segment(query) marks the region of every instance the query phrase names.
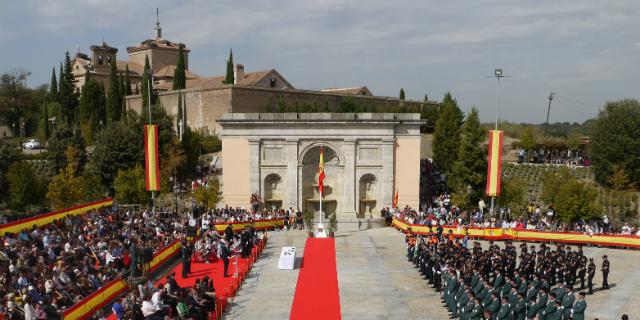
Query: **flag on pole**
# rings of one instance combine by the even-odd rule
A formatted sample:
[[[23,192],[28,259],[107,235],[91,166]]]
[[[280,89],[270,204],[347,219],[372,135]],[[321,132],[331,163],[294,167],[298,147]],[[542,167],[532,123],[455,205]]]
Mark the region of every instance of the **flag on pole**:
[[[318,188],[321,195],[323,194],[323,184],[325,176],[324,167],[324,153],[322,145],[320,148],[319,165],[318,170],[319,174],[318,181]]]
[[[160,173],[159,166],[158,143],[158,130],[157,125],[145,125],[144,128],[145,154],[145,165],[146,187],[146,191],[160,191]]]
[[[490,130],[488,150],[488,164],[486,188],[486,196],[500,196],[501,173],[502,157],[502,153],[503,131],[497,130]]]
[[[397,208],[398,206],[398,191],[397,188],[393,199],[392,206],[393,208]]]

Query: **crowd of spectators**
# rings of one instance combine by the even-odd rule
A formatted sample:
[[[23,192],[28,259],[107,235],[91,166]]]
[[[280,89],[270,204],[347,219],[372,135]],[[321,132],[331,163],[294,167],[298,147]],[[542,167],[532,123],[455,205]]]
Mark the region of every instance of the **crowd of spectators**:
[[[542,149],[532,150],[528,152],[521,147],[518,151],[518,163],[522,163],[526,162],[530,163],[547,164],[569,165],[576,166],[590,166],[590,160],[586,157],[585,157],[581,151],[566,150],[552,151]],[[527,157],[530,161],[524,161]]]
[[[432,198],[420,211],[410,207],[395,209],[386,207],[381,210],[382,218],[387,217],[388,224],[392,216],[404,220],[409,223],[435,227],[439,225],[456,226],[469,226],[489,228],[520,229],[559,232],[581,232],[589,235],[600,234],[615,234],[640,236],[640,229],[636,226],[626,223],[620,226],[612,224],[606,214],[600,218],[587,221],[579,220],[573,223],[566,223],[557,218],[552,206],[543,211],[540,206],[529,204],[526,214],[519,217],[514,216],[508,207],[498,207],[495,214],[491,215],[484,201],[480,200],[477,206],[468,211],[464,210],[452,203],[450,195],[443,194]]]
[[[0,295],[3,299],[0,314],[8,319],[42,319],[59,318],[61,311],[71,306],[112,280],[129,272],[133,275],[144,274],[154,252],[163,248],[175,239],[184,238],[188,226],[186,218],[161,210],[153,213],[146,211],[135,213],[130,210],[113,208],[94,211],[81,215],[67,217],[46,225],[23,230],[18,233],[4,235],[0,244]]]

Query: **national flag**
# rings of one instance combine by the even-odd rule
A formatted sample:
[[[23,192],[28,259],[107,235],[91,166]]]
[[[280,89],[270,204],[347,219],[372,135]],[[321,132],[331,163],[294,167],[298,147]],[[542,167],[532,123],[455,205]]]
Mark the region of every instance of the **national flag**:
[[[486,194],[488,196],[500,196],[502,155],[503,131],[497,130],[490,130],[489,136],[488,155],[488,167],[487,171]]]
[[[393,208],[397,208],[398,206],[398,191],[397,188],[393,199],[392,206]]]
[[[145,165],[146,187],[146,191],[160,191],[160,173],[159,164],[158,141],[158,130],[157,125],[145,125],[144,128],[145,154]]]
[[[318,181],[318,188],[321,196],[323,193],[323,184],[325,176],[324,167],[324,153],[322,145],[320,148],[319,165],[318,170],[319,174]]]

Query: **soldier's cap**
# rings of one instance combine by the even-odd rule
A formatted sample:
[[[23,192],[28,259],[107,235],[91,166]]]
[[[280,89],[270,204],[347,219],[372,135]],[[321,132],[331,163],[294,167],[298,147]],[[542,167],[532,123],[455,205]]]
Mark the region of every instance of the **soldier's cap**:
[[[578,295],[582,296],[586,296],[586,293],[583,291],[582,291],[578,293],[580,294]]]
[[[603,258],[606,259],[607,257],[607,255],[603,255]]]

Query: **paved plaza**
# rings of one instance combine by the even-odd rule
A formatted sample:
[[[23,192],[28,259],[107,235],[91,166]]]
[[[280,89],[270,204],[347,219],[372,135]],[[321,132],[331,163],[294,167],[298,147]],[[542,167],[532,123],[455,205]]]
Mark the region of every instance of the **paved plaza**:
[[[370,230],[341,232],[336,235],[336,252],[342,319],[448,319],[449,317],[436,292],[422,279],[411,263],[407,262],[403,235],[392,228],[375,228]],[[270,241],[261,258],[256,264],[226,314],[225,319],[288,319],[292,303],[299,270],[277,270],[277,260],[282,246],[295,246],[298,250],[298,257],[302,256],[307,234],[303,231],[269,232]],[[587,296],[587,319],[620,319],[621,314],[626,313],[634,320],[640,313],[640,306],[637,302],[636,293],[640,287],[640,251],[632,250],[593,248],[583,248],[587,257],[594,257],[598,266],[595,282],[598,286],[602,277],[599,269],[602,255],[607,254],[611,262],[610,290],[597,290],[594,295]],[[322,303],[322,297],[318,297],[318,303]]]

